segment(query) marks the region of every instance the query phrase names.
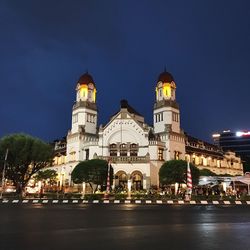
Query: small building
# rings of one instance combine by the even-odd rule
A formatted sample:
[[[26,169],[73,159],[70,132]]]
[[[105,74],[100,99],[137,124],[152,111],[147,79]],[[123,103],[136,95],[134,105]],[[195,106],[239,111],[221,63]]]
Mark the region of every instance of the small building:
[[[185,161],[189,161],[195,165],[200,169],[208,169],[218,175],[243,175],[243,168],[242,163],[240,157],[236,156],[235,152],[230,151],[224,152],[220,147],[201,140],[188,135],[186,135],[186,152]]]
[[[215,133],[212,135],[214,142],[215,143],[219,146],[225,151],[231,151],[235,152],[237,156],[241,157],[245,170],[245,171],[249,171],[250,169],[250,131],[246,130],[243,130],[234,132],[230,130],[224,130],[223,132],[219,133]]]

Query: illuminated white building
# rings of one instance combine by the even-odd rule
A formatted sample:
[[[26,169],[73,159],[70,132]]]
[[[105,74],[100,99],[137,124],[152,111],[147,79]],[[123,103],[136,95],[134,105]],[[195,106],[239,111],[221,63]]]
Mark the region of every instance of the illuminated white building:
[[[98,116],[98,112],[96,100],[96,85],[91,75],[86,73],[78,80],[76,88],[76,100],[72,110],[72,125],[65,142],[56,142],[55,148],[56,150],[55,165],[54,167],[58,172],[63,183],[70,183],[70,173],[79,162],[90,159],[98,158],[107,160],[111,160],[115,176],[114,186],[125,186],[128,180],[132,180],[132,186],[136,189],[147,189],[151,186],[159,186],[159,181],[158,172],[164,161],[175,159],[189,159],[193,162],[191,154],[186,152],[187,143],[187,138],[180,126],[180,112],[178,103],[176,101],[176,84],[171,74],[165,71],[159,75],[156,85],[156,96],[153,114],[153,127],[149,126],[145,121],[143,116],[130,106],[126,100],[122,100],[120,106],[120,110],[112,116],[109,122],[103,126],[97,126]],[[206,164],[207,169],[213,165]],[[237,174],[243,171],[238,168]],[[216,167],[221,168],[222,164]]]

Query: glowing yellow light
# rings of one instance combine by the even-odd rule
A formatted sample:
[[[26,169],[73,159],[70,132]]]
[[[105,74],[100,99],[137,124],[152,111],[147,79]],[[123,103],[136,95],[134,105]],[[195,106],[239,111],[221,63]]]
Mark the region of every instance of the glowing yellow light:
[[[88,89],[87,85],[81,85],[80,88],[80,97],[87,97]]]
[[[93,101],[96,102],[96,92],[97,92],[95,88],[94,87],[93,96]]]
[[[171,86],[168,82],[167,84],[164,84],[163,87],[163,92],[164,96],[170,98],[171,96]]]

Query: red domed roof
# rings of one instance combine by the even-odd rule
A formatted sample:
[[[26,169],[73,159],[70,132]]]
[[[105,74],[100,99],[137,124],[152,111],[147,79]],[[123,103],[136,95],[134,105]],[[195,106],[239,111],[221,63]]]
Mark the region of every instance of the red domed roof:
[[[91,75],[87,72],[81,76],[78,81],[79,84],[86,84],[93,83],[95,85],[94,81]]]
[[[158,83],[159,81],[164,82],[168,82],[170,83],[175,80],[174,79],[173,77],[169,72],[165,71],[161,73],[158,78]]]

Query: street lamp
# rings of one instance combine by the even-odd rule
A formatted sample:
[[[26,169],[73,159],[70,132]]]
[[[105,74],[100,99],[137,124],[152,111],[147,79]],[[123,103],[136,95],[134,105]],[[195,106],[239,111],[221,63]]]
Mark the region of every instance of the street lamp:
[[[107,198],[105,199],[109,198],[110,188],[110,170],[111,164],[109,159],[108,164],[108,169],[107,178],[106,191],[104,195],[104,198]]]
[[[83,200],[86,192],[86,182],[83,182],[82,185],[82,198]]]
[[[2,199],[3,196],[3,192],[5,187],[5,173],[6,165],[8,154],[8,149],[7,147],[4,161],[4,165],[2,175],[2,187],[0,195],[0,199]]]
[[[127,199],[131,199],[131,188],[132,184],[131,179],[128,179],[127,184],[128,190],[128,194]]]

